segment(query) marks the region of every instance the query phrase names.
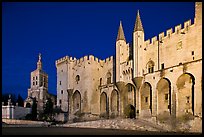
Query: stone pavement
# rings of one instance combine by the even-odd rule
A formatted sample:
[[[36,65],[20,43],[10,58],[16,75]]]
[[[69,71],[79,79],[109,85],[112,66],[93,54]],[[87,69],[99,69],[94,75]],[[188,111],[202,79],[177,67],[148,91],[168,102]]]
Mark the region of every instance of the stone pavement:
[[[63,127],[72,127],[89,128],[97,128],[114,129],[122,129],[129,130],[146,131],[160,131],[164,132],[169,130],[165,129],[158,125],[151,123],[151,122],[140,119],[123,119],[119,118],[117,119],[113,119],[99,120],[95,121],[81,122],[66,124],[63,125]]]

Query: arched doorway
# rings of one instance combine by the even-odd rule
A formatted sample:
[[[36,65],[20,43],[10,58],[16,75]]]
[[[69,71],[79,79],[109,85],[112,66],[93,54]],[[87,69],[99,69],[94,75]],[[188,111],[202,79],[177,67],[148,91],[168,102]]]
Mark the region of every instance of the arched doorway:
[[[157,84],[157,88],[156,86],[157,92],[157,101],[158,99],[157,104],[158,102],[157,106],[158,105],[157,111],[158,109],[158,114],[168,113],[166,114],[169,115],[171,114],[171,85],[170,81],[166,78],[162,78],[162,80],[161,78]]]
[[[141,109],[141,113],[139,113],[143,116],[151,116],[152,112],[152,88],[150,84],[151,83],[145,82],[141,87],[140,91],[140,95]]]
[[[178,91],[177,94],[177,100],[178,98],[177,103],[178,104],[177,107],[178,113],[176,114],[181,115],[189,114],[189,113],[194,115],[194,91],[195,79],[193,75],[189,73],[185,73],[183,74],[177,79],[177,83],[176,83]]]
[[[116,116],[118,115],[119,109],[119,95],[117,90],[113,90],[111,94],[111,115]]]
[[[130,104],[134,106],[135,108],[136,103],[136,99],[135,88],[132,84],[128,83],[126,86],[127,92],[127,104]]]
[[[103,92],[100,97],[100,114],[102,117],[106,117],[108,114],[108,103],[107,100],[108,102],[107,98],[107,94],[104,92]]]
[[[79,91],[77,90],[76,90],[73,95],[72,97],[73,101],[73,113],[80,112],[81,112],[81,95]]]

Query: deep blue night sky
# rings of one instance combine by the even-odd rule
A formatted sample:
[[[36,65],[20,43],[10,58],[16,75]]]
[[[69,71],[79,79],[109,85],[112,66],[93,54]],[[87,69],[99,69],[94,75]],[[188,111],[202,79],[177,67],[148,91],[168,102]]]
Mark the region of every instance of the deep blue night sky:
[[[78,58],[92,54],[100,59],[104,59],[115,54],[115,42],[117,35],[120,19],[122,22],[127,43],[132,41],[132,34],[136,17],[137,10],[139,9],[145,33],[145,40],[149,39],[170,28],[173,28],[177,25],[181,24],[190,19],[194,19],[194,10],[195,2],[138,2],[140,3],[132,2],[75,2],[46,2],[3,2],[2,5],[2,93],[20,93],[24,100],[27,96],[27,90],[30,86],[30,73],[37,68],[38,53],[42,53],[43,69],[49,76],[49,93],[56,94],[56,72],[55,61],[60,58],[67,55]]]

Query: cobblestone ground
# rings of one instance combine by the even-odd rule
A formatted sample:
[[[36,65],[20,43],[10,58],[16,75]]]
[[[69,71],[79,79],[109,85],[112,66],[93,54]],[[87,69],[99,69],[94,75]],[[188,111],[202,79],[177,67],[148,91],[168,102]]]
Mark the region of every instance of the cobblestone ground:
[[[154,123],[149,122],[139,119],[110,119],[106,120],[99,120],[95,121],[81,122],[66,124],[63,125],[63,127],[72,127],[89,128],[97,128],[114,129],[122,129],[129,130],[146,131],[160,131],[164,132],[169,130],[167,130],[162,128],[161,126],[153,124]]]

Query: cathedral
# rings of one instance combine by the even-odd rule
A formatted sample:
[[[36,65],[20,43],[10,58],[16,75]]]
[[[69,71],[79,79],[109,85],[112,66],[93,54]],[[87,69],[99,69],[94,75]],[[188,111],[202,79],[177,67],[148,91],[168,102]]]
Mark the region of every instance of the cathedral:
[[[33,100],[36,99],[37,103],[37,109],[38,113],[43,112],[43,108],[45,103],[48,98],[52,98],[51,99],[54,105],[56,101],[55,102],[56,98],[55,95],[48,93],[48,75],[42,68],[41,54],[39,54],[37,65],[37,69],[32,72],[31,71],[30,84],[30,88],[28,90],[28,95],[24,102],[24,107],[31,107],[33,103]]]
[[[194,22],[192,25],[191,20],[185,21],[181,28],[181,24],[175,26],[174,30],[171,28],[166,31],[159,34],[151,39],[145,40],[145,31],[143,27],[139,9],[137,13],[133,34],[133,43],[131,44],[126,41],[123,29],[122,22],[120,22],[115,47],[116,45],[116,56],[109,57],[104,60],[100,60],[92,55],[81,57],[79,60],[74,57],[66,56],[55,61],[57,72],[57,106],[59,106],[63,112],[67,113],[68,119],[72,119],[76,115],[88,119],[102,117],[108,118],[115,117],[126,117],[126,109],[129,105],[134,114],[134,117],[154,120],[156,121],[162,117],[175,119],[187,115],[192,115],[195,122],[202,121],[202,2],[195,2],[195,13]]]

